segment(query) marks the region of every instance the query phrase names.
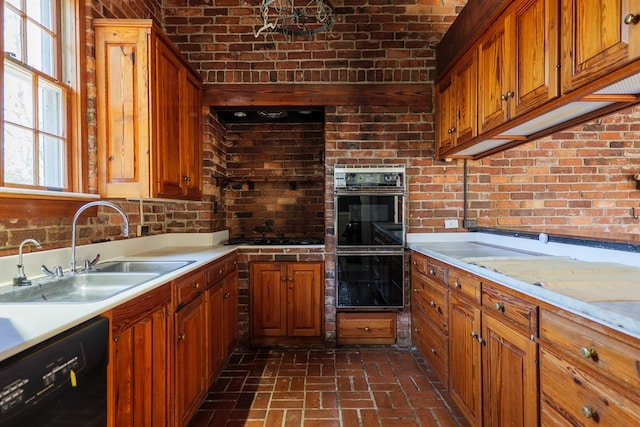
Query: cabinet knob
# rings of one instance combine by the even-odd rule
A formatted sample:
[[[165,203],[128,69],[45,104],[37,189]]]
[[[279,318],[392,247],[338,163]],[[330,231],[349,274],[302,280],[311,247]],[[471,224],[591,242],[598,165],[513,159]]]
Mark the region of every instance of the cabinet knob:
[[[418,263],[417,261],[413,261],[413,265],[416,265],[417,267]]]
[[[182,179],[185,182],[190,182],[191,178],[188,176],[183,176]]]
[[[369,330],[371,329],[367,326],[368,327],[364,327],[364,331],[367,332],[371,331]]]
[[[483,344],[485,342],[485,338],[484,340],[483,338],[478,336],[476,339],[479,344]]]
[[[583,406],[581,409],[582,415],[586,418],[593,418],[593,419],[597,418],[598,414],[596,410],[595,409],[588,406]]]
[[[431,352],[434,354],[438,353],[437,352],[437,350],[433,348],[431,348]]]
[[[460,289],[461,288],[461,284],[459,283],[458,279],[456,279],[454,284],[454,288],[456,289]]]
[[[638,24],[636,23],[640,22],[640,14],[635,14],[629,13],[631,14],[626,15],[624,19],[624,23],[627,25]]]
[[[433,301],[429,301],[431,302],[429,303],[431,307],[436,307],[437,305],[437,303],[436,302],[432,300]]]
[[[582,356],[585,358],[590,359],[596,359],[597,357],[597,353],[595,349],[591,348],[582,347],[580,351]]]
[[[195,282],[197,283],[193,283],[192,286],[194,289],[198,289],[200,286],[199,282]]]
[[[420,333],[420,329],[418,328],[414,328],[414,332],[416,333]]]
[[[436,275],[436,273],[435,269],[431,269],[430,268],[429,273],[434,276]]]
[[[472,331],[471,330],[470,335],[472,338],[476,338],[478,335],[478,333],[474,331]]]
[[[221,270],[220,268],[218,271],[218,275],[219,273],[221,275],[223,272],[222,268]]]
[[[228,299],[230,297],[230,293],[228,292],[226,293],[225,293],[223,297],[224,299]]]
[[[414,290],[414,293],[419,293],[419,289],[418,288],[414,288],[413,292]]]
[[[496,303],[494,307],[496,311],[504,311],[504,303],[499,302],[497,303]]]
[[[186,334],[182,333],[178,335],[178,339],[181,340],[182,340],[186,339]]]

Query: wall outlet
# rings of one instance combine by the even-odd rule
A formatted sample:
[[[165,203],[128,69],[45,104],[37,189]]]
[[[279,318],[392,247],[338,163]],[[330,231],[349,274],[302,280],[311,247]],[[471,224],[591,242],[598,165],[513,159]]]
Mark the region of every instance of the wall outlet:
[[[473,219],[465,219],[463,223],[463,227],[467,229],[475,229],[478,227],[477,222],[477,220]]]
[[[444,225],[445,229],[458,228],[458,220],[456,219],[448,219],[444,221]]]

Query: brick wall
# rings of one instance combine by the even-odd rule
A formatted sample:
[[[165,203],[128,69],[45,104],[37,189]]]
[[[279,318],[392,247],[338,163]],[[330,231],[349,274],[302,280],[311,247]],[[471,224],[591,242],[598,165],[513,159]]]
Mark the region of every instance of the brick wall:
[[[260,231],[253,231],[255,227],[263,227],[267,222],[270,228],[265,231],[267,237],[295,237],[324,238],[324,131],[322,123],[268,124],[234,124],[227,127],[226,138],[227,146],[227,162],[229,183],[225,188],[224,200],[227,210],[226,222],[232,237],[260,237]]]

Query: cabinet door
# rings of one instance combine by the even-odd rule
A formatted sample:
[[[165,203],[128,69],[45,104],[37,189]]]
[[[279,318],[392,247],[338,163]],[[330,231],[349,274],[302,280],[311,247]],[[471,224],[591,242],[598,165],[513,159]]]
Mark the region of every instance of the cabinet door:
[[[237,340],[238,330],[238,301],[237,278],[236,274],[228,274],[223,280],[222,286],[223,296],[223,331],[224,335],[223,348],[225,351],[224,357],[226,358],[227,354],[232,351]]]
[[[559,93],[559,53],[558,0],[525,0],[518,3],[513,12],[514,48],[515,83],[514,110],[509,113],[512,118],[557,97]]]
[[[153,168],[155,168],[155,188],[158,196],[182,196],[182,166],[180,158],[180,121],[181,113],[180,109],[181,97],[181,81],[184,77],[183,66],[170,47],[161,38],[155,38],[155,76],[153,88],[152,106],[154,117],[154,138],[156,142]]]
[[[183,79],[183,87],[180,98],[180,109],[181,113],[180,122],[180,130],[181,134],[180,141],[180,153],[182,189],[182,194],[190,199],[198,199],[201,195],[201,178],[202,160],[201,162],[203,148],[202,144],[201,105],[201,85],[197,78],[185,69],[182,69],[186,76]]]
[[[149,29],[142,27],[124,27],[112,28],[101,24],[95,26],[97,113],[98,182],[99,192],[104,197],[150,197],[149,174],[149,89],[147,77],[148,61],[148,43]]]
[[[224,320],[223,293],[222,284],[218,284],[209,289],[206,293],[206,304],[207,356],[208,384],[214,381],[226,358],[226,331],[224,327]]]
[[[454,72],[454,107],[455,139],[453,146],[461,144],[478,135],[477,134],[477,63],[475,50],[466,56],[468,57],[461,60]]]
[[[453,73],[439,82],[437,89],[436,110],[437,144],[436,148],[438,153],[442,153],[454,147],[453,143],[455,128],[455,124],[453,119],[454,115],[454,109],[453,105],[454,101],[453,86]]]
[[[322,274],[322,265],[319,263],[292,263],[287,266],[287,314],[288,335],[300,337],[320,337],[322,333],[322,309],[323,305],[322,294],[322,287],[323,283]]]
[[[449,316],[449,373],[450,395],[472,426],[482,426],[482,384],[481,347],[478,341],[481,331],[481,321],[479,308],[453,295],[449,300],[450,305]]]
[[[287,328],[286,319],[287,315],[286,298],[287,286],[286,265],[281,265],[277,263],[255,263],[251,265],[250,282],[250,299],[252,335],[261,337],[274,336],[286,336],[287,332]]]
[[[206,315],[203,302],[203,296],[200,295],[175,314],[176,347],[175,360],[176,399],[176,407],[178,424],[182,426],[186,425],[198,406],[206,387],[205,380],[207,375],[205,364],[206,359],[205,346],[206,339],[205,334],[205,325]]]
[[[485,33],[478,46],[478,133],[481,134],[505,122],[509,116],[508,102],[514,95],[514,87],[511,70],[513,66],[513,60],[511,42],[511,16],[507,15],[498,19],[492,27]]]
[[[500,321],[483,313],[482,317],[483,371],[484,426],[511,426],[534,427],[538,426],[538,384],[537,343],[510,328]]]
[[[624,24],[625,16],[630,13],[637,16],[640,12],[640,0],[567,0],[561,2],[562,26],[561,44],[562,70],[562,85],[563,93],[567,93],[605,75],[621,66],[640,56],[640,24]]]

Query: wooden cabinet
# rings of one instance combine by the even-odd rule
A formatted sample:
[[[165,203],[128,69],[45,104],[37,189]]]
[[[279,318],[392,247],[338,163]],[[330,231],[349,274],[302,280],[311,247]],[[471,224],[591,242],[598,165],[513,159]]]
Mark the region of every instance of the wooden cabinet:
[[[477,135],[477,66],[475,53],[473,52],[460,62],[450,74],[438,84],[436,118],[437,133],[439,144],[436,148],[441,152],[445,152],[450,149],[469,140]]]
[[[96,70],[98,129],[98,160],[99,192],[103,197],[156,197],[198,199],[201,195],[201,158],[202,154],[201,103],[201,84],[197,75],[164,35],[148,20],[124,20],[94,19],[96,46]]]
[[[478,118],[479,134],[484,133],[533,108],[537,107],[558,96],[558,0],[522,0],[514,3],[512,7],[505,12],[482,37],[477,48],[478,62]]]
[[[636,425],[640,416],[640,374],[638,370],[638,362],[640,358],[640,347],[638,340],[622,335],[603,326],[569,313],[542,310],[540,320],[541,354],[540,377],[541,423],[545,425],[559,424],[582,426],[598,425],[609,426]]]
[[[442,264],[414,251],[411,255],[411,331],[413,343],[422,354],[431,366],[439,379],[446,387],[448,379],[448,324],[449,320],[448,309],[448,295],[446,287],[447,268]]]
[[[237,277],[234,271],[234,273],[227,275],[222,282],[223,319],[222,327],[223,329],[223,348],[225,351],[225,358],[233,349],[237,341],[238,331],[238,300]]]
[[[197,409],[206,389],[208,374],[206,363],[207,359],[206,344],[206,307],[204,301],[203,292],[205,288],[205,275],[202,269],[183,276],[174,283],[175,303],[177,310],[175,314],[175,359],[174,363],[175,375],[175,390],[176,422],[178,426],[186,425]]]
[[[591,2],[576,0],[561,1],[562,36],[561,34],[562,88],[564,94],[603,77],[624,65],[640,57],[640,23],[634,20],[640,17],[640,0],[595,0]],[[630,20],[626,24],[625,19]]]
[[[252,263],[250,269],[250,289],[251,335],[252,343],[273,343],[302,342],[306,339],[316,341],[322,338],[322,316],[324,304],[322,291],[323,287],[323,263],[311,262],[303,262],[283,263],[275,262],[273,263]]]
[[[108,425],[114,427],[139,426],[171,426],[171,408],[169,397],[169,352],[171,318],[167,310],[171,301],[171,287],[169,283],[158,288],[112,309],[108,314],[110,318],[112,331],[108,372]]]
[[[376,313],[372,312],[341,312],[337,314],[337,344],[342,345],[371,344],[394,344],[396,340],[396,312],[390,312]]]

